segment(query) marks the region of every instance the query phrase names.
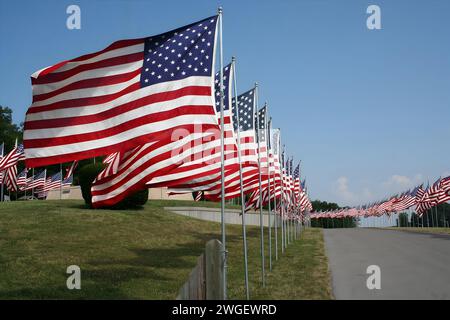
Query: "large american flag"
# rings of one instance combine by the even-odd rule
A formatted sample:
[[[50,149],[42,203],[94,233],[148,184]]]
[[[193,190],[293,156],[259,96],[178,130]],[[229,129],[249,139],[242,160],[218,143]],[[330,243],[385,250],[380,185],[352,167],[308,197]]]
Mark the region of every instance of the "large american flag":
[[[202,169],[202,163],[192,163],[191,159],[203,159],[206,151],[210,151],[209,158],[217,157],[213,150],[220,148],[220,136],[205,142],[205,138],[212,136],[211,131],[221,133],[214,107],[214,99],[212,88],[214,87],[213,70],[215,35],[217,17],[212,17],[189,26],[181,28],[176,31],[165,34],[165,39],[159,36],[148,41],[156,42],[163,41],[165,46],[149,53],[149,59],[145,59],[143,70],[150,74],[149,78],[154,81],[152,72],[161,73],[166,77],[164,86],[170,88],[180,81],[186,85],[188,93],[179,98],[173,99],[152,109],[160,111],[156,116],[165,119],[165,123],[155,122],[150,125],[164,129],[165,134],[171,133],[167,140],[161,134],[146,130],[147,135],[155,137],[152,141],[138,146],[121,159],[116,173],[97,180],[92,187],[93,205],[97,207],[114,204],[133,192],[170,181],[183,178],[187,180],[197,177],[190,175],[179,176],[187,166],[179,170],[185,163],[194,164],[199,175],[206,174]],[[182,80],[172,80],[172,72],[177,78],[182,76]],[[164,97],[170,97],[172,93],[166,92]],[[194,166],[187,169],[193,170]]]
[[[165,33],[145,38],[118,41],[103,50],[59,63],[55,65],[38,71],[32,75],[33,95],[33,102],[27,113],[25,122],[24,141],[27,167],[35,167],[93,157],[131,149],[140,145],[163,140],[170,141],[174,130],[183,129],[193,133],[195,124],[201,124],[204,130],[217,127],[212,97],[214,49],[218,16],[214,16]]]

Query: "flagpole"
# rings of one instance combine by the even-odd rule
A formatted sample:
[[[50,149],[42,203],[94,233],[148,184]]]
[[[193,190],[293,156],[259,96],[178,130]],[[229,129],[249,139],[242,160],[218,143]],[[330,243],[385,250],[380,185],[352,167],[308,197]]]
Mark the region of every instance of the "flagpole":
[[[0,181],[1,185],[0,194],[0,202],[3,202],[4,198],[4,187],[3,183],[5,171],[2,175],[2,181]],[[4,154],[4,141],[2,144],[1,157],[0,159],[3,158]]]
[[[226,239],[225,214],[225,199],[224,184],[225,180],[224,171],[224,103],[223,80],[223,50],[222,27],[222,7],[219,7],[218,10],[219,30],[220,52],[220,108],[221,130],[221,229],[223,249],[222,258],[222,269],[223,275],[222,279],[223,293],[223,299],[226,300],[227,298],[227,262]]]
[[[234,86],[235,105],[237,124],[237,135],[238,157],[239,166],[240,182],[240,187],[241,207],[242,227],[243,241],[244,261],[245,281],[246,297],[248,301],[250,298],[249,290],[248,273],[248,256],[247,247],[246,232],[245,209],[245,201],[243,187],[243,177],[242,166],[241,153],[240,136],[239,107],[237,91],[236,66],[236,61],[235,57],[232,57],[232,66]]]
[[[277,262],[278,258],[278,220],[277,209],[276,192],[276,188],[275,173],[273,177],[274,191],[274,209],[275,213],[274,218],[274,222],[275,240],[275,259]]]
[[[259,180],[259,200],[260,220],[260,224],[261,244],[260,242],[261,260],[262,282],[262,286],[265,287],[265,272],[264,249],[264,232],[263,217],[262,194],[262,178],[261,174],[262,166],[261,168],[260,150],[259,121],[259,117],[257,107],[258,109],[258,85],[259,84],[255,83],[255,102],[256,108],[255,112],[256,122],[257,141],[258,155],[258,162],[259,172],[258,176]]]
[[[62,171],[62,163],[60,163],[60,176],[61,180],[60,185],[60,200],[62,200],[62,184],[63,180]]]
[[[272,226],[271,213],[271,193],[270,172],[270,154],[269,150],[270,144],[270,131],[269,126],[267,120],[267,115],[266,115],[265,119],[266,123],[266,129],[267,135],[266,142],[267,146],[266,150],[268,163],[268,226],[269,248],[269,271],[272,271],[272,245],[271,236],[272,238],[271,230]],[[267,113],[268,115],[268,106],[267,108]],[[271,118],[269,122],[271,125]],[[266,105],[267,107],[267,103],[266,101]]]
[[[284,147],[283,145],[282,158],[281,156],[280,167],[280,197],[280,206],[281,226],[281,237],[282,253],[284,253],[286,245],[285,240],[285,235],[284,214],[284,185],[283,181],[284,177],[283,173],[284,159]],[[281,129],[280,132],[280,136],[279,140],[281,146]]]
[[[33,183],[34,179],[35,179],[34,174],[34,166],[32,169],[32,178],[31,182]],[[31,200],[34,200],[34,187],[32,187],[32,191]]]

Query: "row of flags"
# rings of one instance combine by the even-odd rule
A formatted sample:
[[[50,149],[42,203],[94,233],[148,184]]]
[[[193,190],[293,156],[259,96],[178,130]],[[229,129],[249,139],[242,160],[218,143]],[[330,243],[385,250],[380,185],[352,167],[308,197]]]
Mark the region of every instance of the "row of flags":
[[[170,194],[197,192],[197,199],[220,201],[222,197],[222,164],[224,172],[224,198],[231,199],[241,196],[241,189],[248,200],[246,205],[247,211],[278,200],[276,209],[295,216],[312,209],[305,182],[300,176],[300,164],[294,169],[292,158],[285,158],[282,150],[280,129],[273,129],[268,104],[258,105],[258,85],[238,95],[235,84],[236,65],[234,60],[218,72],[214,71],[219,16],[216,15],[174,30],[150,37],[118,41],[100,51],[62,62],[35,72],[32,76],[33,102],[27,112],[24,128],[25,164],[30,168],[100,156],[104,156],[105,169],[96,177],[91,190],[93,207],[112,206],[134,192],[146,188],[167,187]],[[224,130],[222,139],[221,126],[223,121]]]
[[[47,177],[47,170],[43,169],[38,173],[28,176],[29,173],[35,171],[25,167],[19,174],[17,170],[17,165],[19,161],[25,160],[23,144],[18,145],[16,140],[16,146],[5,155],[4,152],[4,142],[0,146],[0,185],[5,185],[8,191],[13,192],[24,192],[32,190],[41,198],[45,197],[50,190],[54,189],[58,189],[66,186],[70,186],[73,182],[73,173],[77,165],[77,161],[74,161],[71,166],[67,168],[65,176],[63,176],[61,171],[51,176]]]
[[[322,218],[364,217],[388,215],[401,212],[413,207],[415,207],[415,211],[420,217],[428,210],[437,205],[450,201],[450,176],[444,178],[440,178],[432,185],[424,189],[422,184],[413,189],[394,196],[386,200],[375,203],[354,208],[337,210],[326,212],[319,212],[311,214],[310,217],[315,219]]]

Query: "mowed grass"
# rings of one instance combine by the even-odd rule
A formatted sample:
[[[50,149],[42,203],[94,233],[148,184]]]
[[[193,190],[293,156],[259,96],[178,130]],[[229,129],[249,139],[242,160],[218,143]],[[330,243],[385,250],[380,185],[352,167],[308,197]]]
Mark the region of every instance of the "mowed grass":
[[[86,208],[82,201],[63,200],[59,201],[36,201],[0,203],[0,299],[174,299],[194,266],[207,241],[214,238],[220,239],[220,224],[185,217],[164,211],[163,206],[175,206],[200,205],[191,201],[150,201],[144,208],[136,210],[93,210]],[[309,229],[302,234],[302,239],[293,243],[274,265],[273,271],[267,275],[267,286],[264,290],[260,285],[260,240],[258,227],[248,227],[248,233],[251,297],[255,299],[331,299],[327,260],[324,253],[321,229]],[[245,299],[243,272],[242,240],[241,226],[227,226],[227,246],[229,251],[228,288],[230,299]],[[81,269],[81,290],[68,290],[66,286],[66,267],[77,264]],[[217,204],[201,203],[202,206],[217,206]],[[267,228],[265,236],[267,250]]]
[[[409,228],[403,227],[400,228],[396,227],[391,227],[387,229],[403,231],[418,232],[423,233],[442,234],[449,234],[450,236],[450,228],[445,228],[441,227],[437,228],[438,227],[430,228],[426,227],[422,228],[420,227],[407,227]]]

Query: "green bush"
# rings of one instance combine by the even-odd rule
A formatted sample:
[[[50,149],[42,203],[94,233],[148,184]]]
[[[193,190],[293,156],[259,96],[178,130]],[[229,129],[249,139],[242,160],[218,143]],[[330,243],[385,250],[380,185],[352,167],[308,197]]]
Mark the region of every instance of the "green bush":
[[[101,163],[92,164],[94,163],[83,166],[79,172],[79,181],[82,194],[84,200],[87,205],[92,206],[92,200],[91,189],[92,183],[100,172],[104,169],[104,165]],[[145,190],[138,191],[132,194],[113,206],[109,207],[111,209],[121,209],[134,208],[139,206],[143,206],[148,200],[148,189],[143,189]]]

